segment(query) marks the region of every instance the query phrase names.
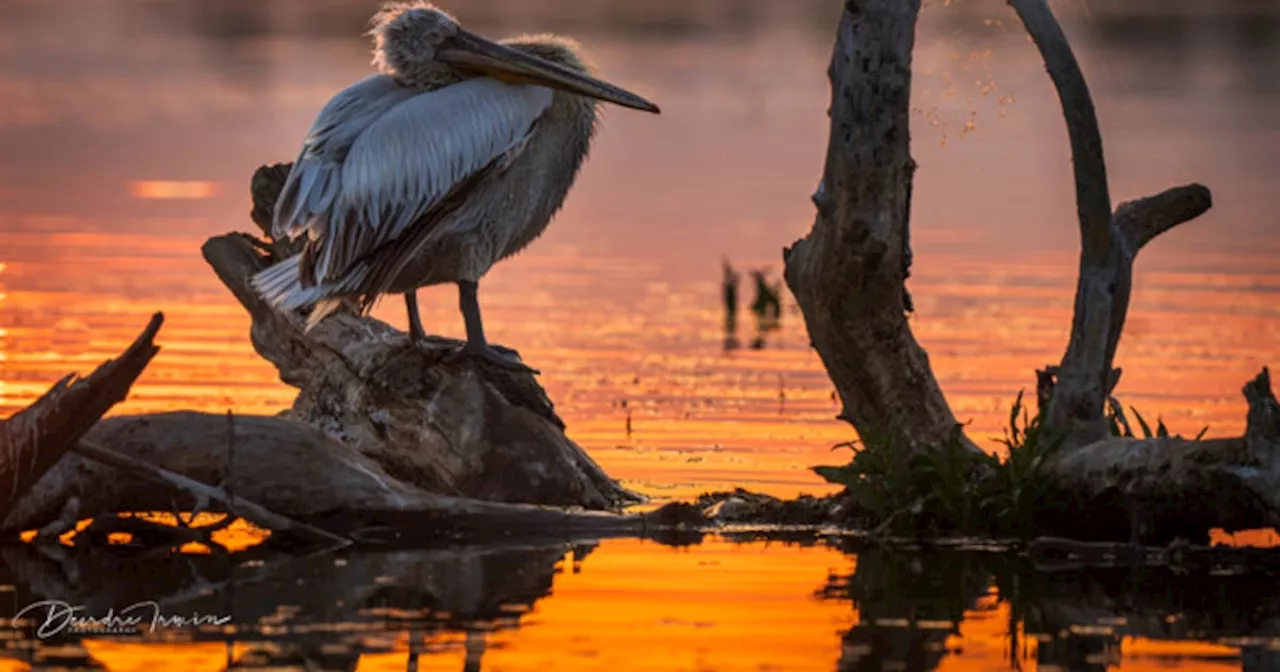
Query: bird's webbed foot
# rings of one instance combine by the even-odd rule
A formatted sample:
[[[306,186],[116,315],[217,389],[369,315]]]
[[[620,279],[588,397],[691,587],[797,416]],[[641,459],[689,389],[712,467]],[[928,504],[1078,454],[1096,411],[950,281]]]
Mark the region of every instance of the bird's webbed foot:
[[[453,361],[465,357],[483,361],[505,370],[539,375],[540,371],[528,366],[519,360],[516,351],[500,346],[493,346],[483,343],[468,342],[450,355],[449,360]]]

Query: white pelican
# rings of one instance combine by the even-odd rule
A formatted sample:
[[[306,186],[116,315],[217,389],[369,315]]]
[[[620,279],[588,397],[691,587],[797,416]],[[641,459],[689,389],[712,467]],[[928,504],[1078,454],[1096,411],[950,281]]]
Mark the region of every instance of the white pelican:
[[[456,282],[468,341],[461,351],[510,369],[534,371],[487,345],[478,304],[478,282],[495,263],[519,251],[537,238],[560,208],[588,152],[597,121],[598,100],[658,114],[658,107],[635,94],[590,76],[580,48],[572,41],[552,36],[521,37],[494,43],[465,30],[449,15],[424,1],[388,4],[373,18],[374,63],[380,71],[340,92],[327,103],[312,126],[276,204],[273,233],[277,238],[307,236],[302,252],[255,275],[253,285],[273,306],[290,311],[314,305],[306,324],[308,331],[349,298],[367,312],[381,294],[405,293],[412,341],[420,345],[425,339],[416,301],[416,288]]]

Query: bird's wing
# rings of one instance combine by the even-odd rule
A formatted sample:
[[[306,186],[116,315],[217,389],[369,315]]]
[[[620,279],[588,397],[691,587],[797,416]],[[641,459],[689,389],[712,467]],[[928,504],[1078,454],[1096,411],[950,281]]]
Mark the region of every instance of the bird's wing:
[[[551,103],[551,90],[539,86],[506,84],[489,78],[474,78],[412,97],[383,114],[358,137],[342,166],[341,190],[329,215],[328,235],[314,242],[314,276],[319,283],[338,279],[354,262],[376,249],[403,236],[416,221],[439,220],[432,212],[460,200],[486,167],[505,165],[502,160],[522,147],[533,125]]]
[[[417,91],[400,85],[389,75],[372,75],[336,94],[322,109],[312,126],[275,205],[272,234],[275,238],[297,237],[308,231],[313,238],[326,235],[328,218],[320,216],[332,205],[341,190],[341,168],[357,138],[388,110],[416,95]]]

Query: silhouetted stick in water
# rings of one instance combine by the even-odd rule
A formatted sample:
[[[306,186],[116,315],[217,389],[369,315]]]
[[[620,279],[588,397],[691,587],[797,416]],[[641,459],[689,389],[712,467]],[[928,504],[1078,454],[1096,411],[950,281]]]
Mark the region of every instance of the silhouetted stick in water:
[[[770,284],[767,280],[766,270],[754,270],[752,274],[756,282],[756,297],[752,306],[754,312],[763,319],[779,320],[781,314],[780,299],[781,283]]]
[[[725,314],[725,350],[736,349],[739,345],[737,338],[738,292],[741,276],[731,265],[728,259],[722,259],[723,271],[722,289]]]
[[[780,297],[781,283],[771,284],[766,280],[766,270],[751,270],[755,283],[755,298],[751,306],[756,321],[756,337],[752,345],[752,349],[762,349],[765,344],[765,335],[777,331],[780,325],[781,307]]]

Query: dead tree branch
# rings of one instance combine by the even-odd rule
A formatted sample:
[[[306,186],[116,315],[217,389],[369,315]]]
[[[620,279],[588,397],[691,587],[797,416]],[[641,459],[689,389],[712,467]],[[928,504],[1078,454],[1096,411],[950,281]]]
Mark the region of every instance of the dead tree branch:
[[[1200,185],[1190,185],[1121,205],[1112,213],[1102,142],[1094,105],[1085,79],[1064,32],[1045,0],[1009,0],[1039,50],[1060,99],[1068,131],[1074,167],[1077,207],[1082,245],[1071,335],[1053,387],[1045,426],[1067,433],[1069,445],[1078,446],[1104,439],[1108,432],[1103,409],[1120,375],[1113,365],[1132,290],[1132,269],[1137,252],[1159,234],[1203,214],[1211,205],[1210,190]]]
[[[1057,505],[1036,518],[1052,533],[1115,541],[1201,539],[1212,528],[1266,527],[1280,522],[1280,459],[1276,458],[1279,419],[1266,373],[1246,388],[1251,426],[1245,437],[1207,441],[1166,438],[1139,441],[1110,437],[1104,409],[1122,373],[1113,364],[1129,305],[1136,254],[1155,237],[1206,212],[1212,205],[1210,190],[1194,183],[1112,208],[1101,136],[1089,88],[1060,25],[1044,0],[1010,0],[1042,56],[1063,108],[1073,158],[1081,250],[1071,336],[1062,361],[1037,372],[1037,399],[1045,418],[1043,432],[1067,437],[1066,445],[1043,466]],[[844,416],[861,435],[917,449],[943,446],[956,423],[904,315],[906,270],[910,262],[908,215],[914,164],[909,156],[907,119],[913,30],[920,3],[882,0],[847,0],[830,65],[832,95],[830,136],[824,174],[814,200],[818,210],[812,232],[786,252],[786,278],[804,313],[811,339],[844,402]]]
[[[944,443],[958,424],[930,368],[927,355],[914,338],[907,321],[908,300],[905,285],[911,259],[908,231],[912,177],[916,166],[909,152],[909,105],[912,49],[920,0],[850,0],[845,3],[829,72],[832,94],[830,136],[823,176],[813,199],[818,211],[811,233],[784,252],[786,282],[800,304],[810,336],[843,402],[841,418],[851,423],[863,437],[882,436],[902,441],[911,449]]]
[[[131,386],[160,348],[154,344],[154,339],[163,321],[163,315],[157,312],[139,336],[119,358],[105,362],[87,377],[77,380],[74,374],[63,378],[33,404],[0,423],[0,511],[6,511],[20,498],[113,406],[125,399]]]

